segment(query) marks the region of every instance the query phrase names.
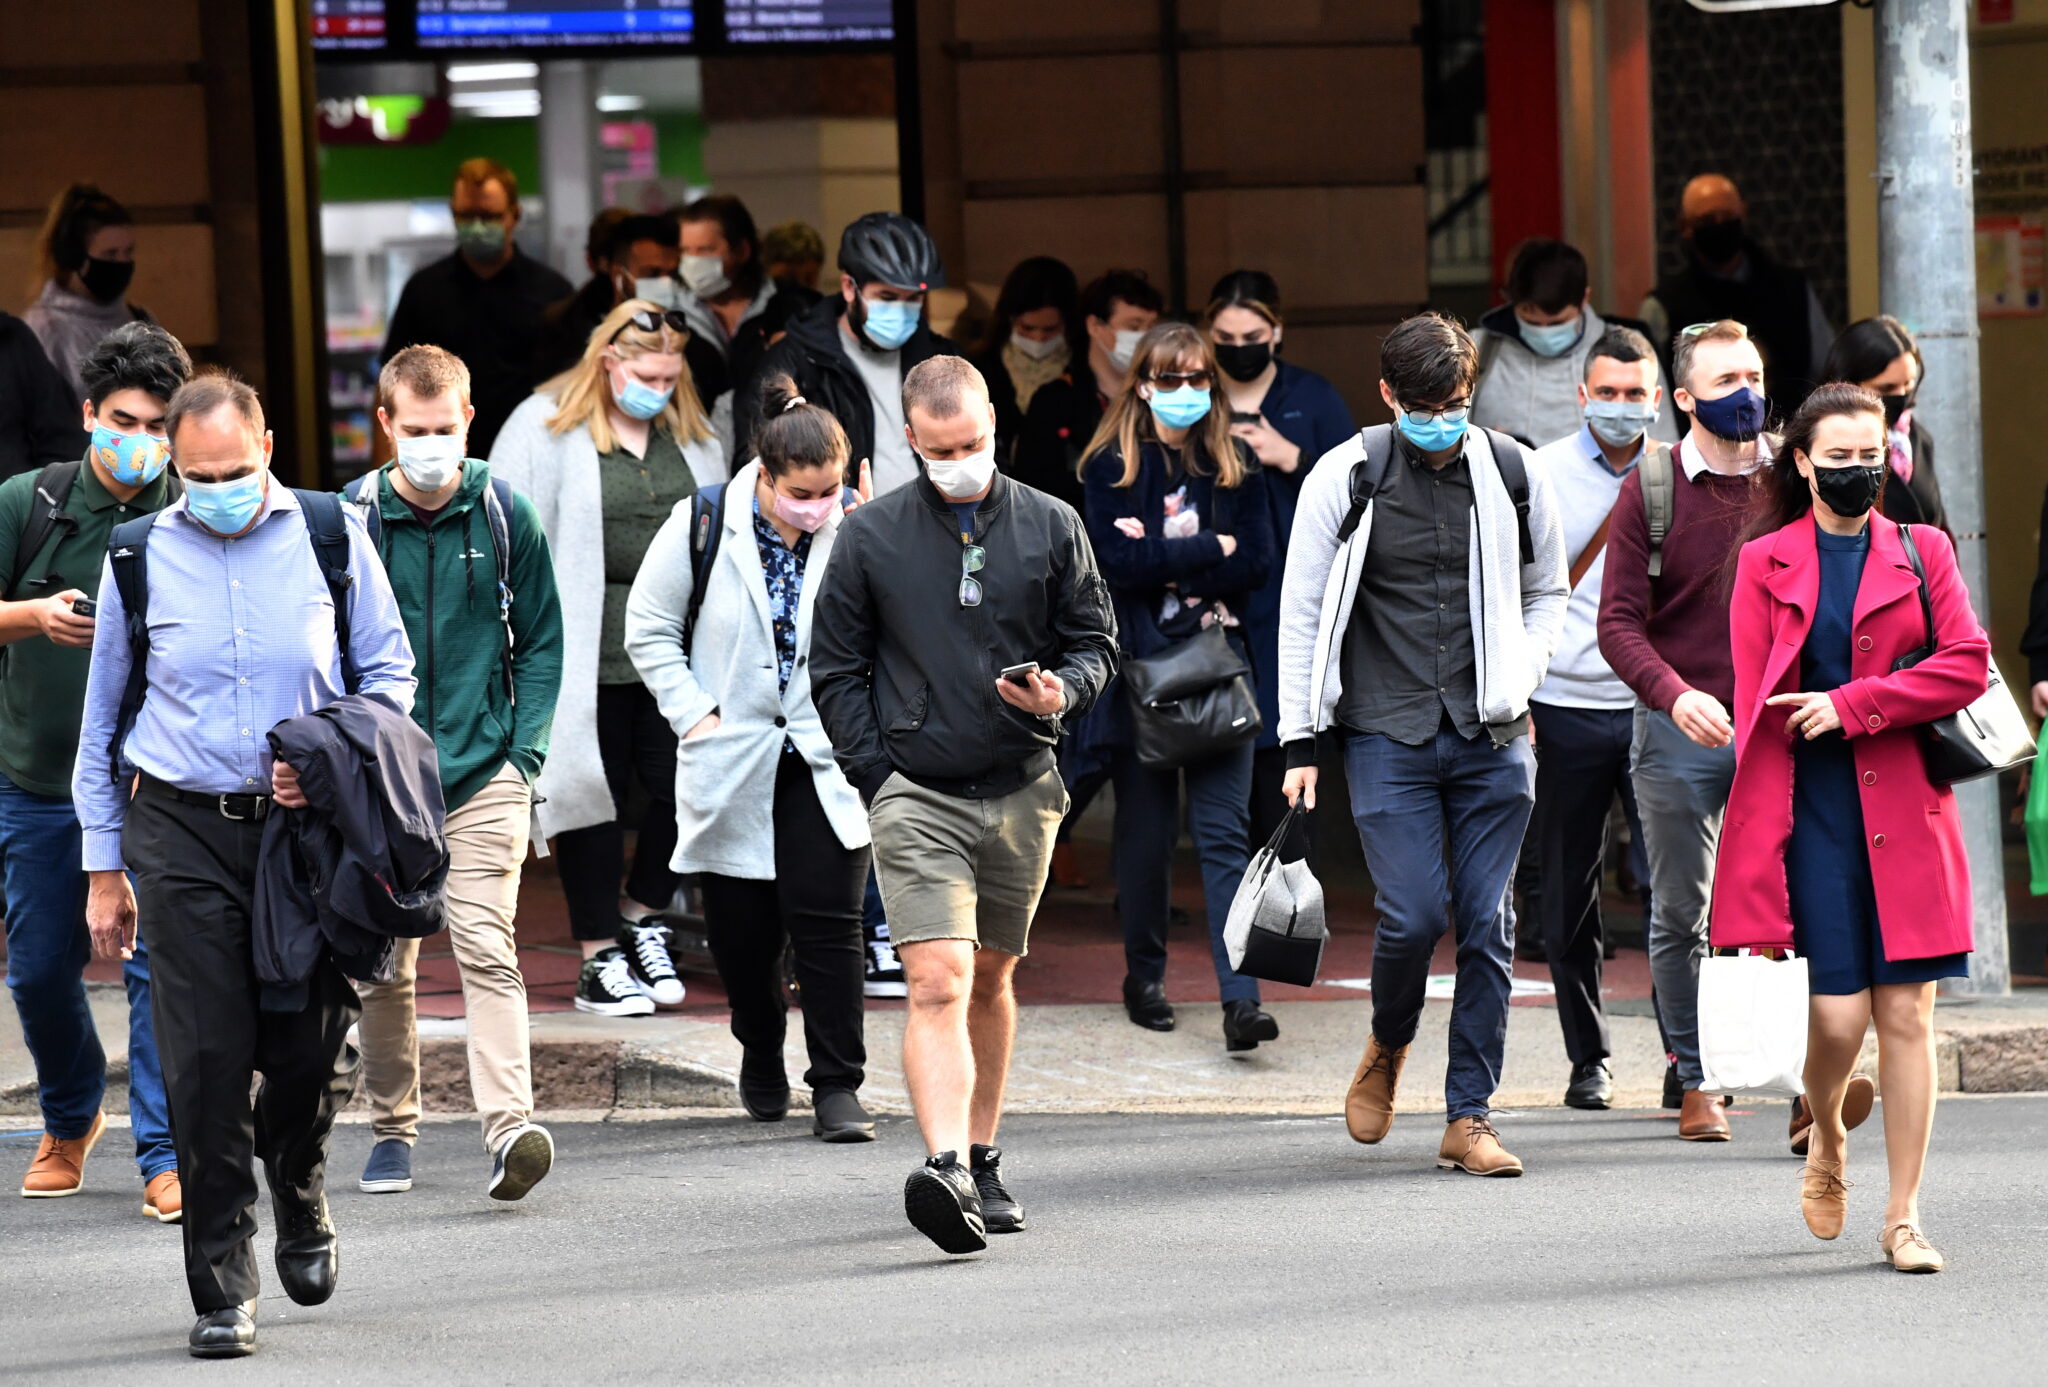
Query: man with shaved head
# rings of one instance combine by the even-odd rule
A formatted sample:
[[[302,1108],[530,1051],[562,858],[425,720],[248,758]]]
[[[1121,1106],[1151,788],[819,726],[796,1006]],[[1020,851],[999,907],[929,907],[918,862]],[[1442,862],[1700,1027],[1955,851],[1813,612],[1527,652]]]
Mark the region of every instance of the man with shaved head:
[[[1737,185],[1723,173],[1701,173],[1685,184],[1678,223],[1687,262],[1682,270],[1661,280],[1639,311],[1670,372],[1670,345],[1675,332],[1694,324],[1732,320],[1746,324],[1773,384],[1773,414],[1788,417],[1815,383],[1834,333],[1806,272],[1775,260],[1746,233],[1747,206]]]
[[[1064,720],[1085,714],[1115,673],[1116,633],[1109,597],[1079,517],[1070,506],[996,472],[994,411],[982,375],[961,357],[938,354],[913,367],[901,381],[903,432],[917,475],[846,517],[826,570],[812,623],[811,690],[842,770],[868,806],[881,893],[909,989],[902,1069],[930,1159],[911,1173],[904,1196],[910,1222],[950,1254],[980,1251],[988,1233],[1022,1231],[1025,1214],[1002,1184],[995,1145],[1016,1015],[1011,980],[1048,872],[1055,833],[1069,804],[1053,757]]]

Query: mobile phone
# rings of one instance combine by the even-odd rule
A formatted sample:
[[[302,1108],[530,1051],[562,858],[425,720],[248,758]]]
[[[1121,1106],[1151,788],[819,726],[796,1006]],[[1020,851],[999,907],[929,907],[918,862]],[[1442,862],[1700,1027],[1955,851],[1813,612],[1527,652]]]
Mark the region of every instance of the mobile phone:
[[[1232,411],[1231,416],[1231,421],[1233,425],[1258,424],[1260,416],[1258,412]]]
[[[96,602],[90,597],[78,597],[71,605],[71,610],[74,615],[86,618],[96,617]]]
[[[1028,662],[1003,669],[1000,673],[1000,678],[1020,687],[1028,687],[1028,677],[1038,673],[1040,668],[1037,662]]]

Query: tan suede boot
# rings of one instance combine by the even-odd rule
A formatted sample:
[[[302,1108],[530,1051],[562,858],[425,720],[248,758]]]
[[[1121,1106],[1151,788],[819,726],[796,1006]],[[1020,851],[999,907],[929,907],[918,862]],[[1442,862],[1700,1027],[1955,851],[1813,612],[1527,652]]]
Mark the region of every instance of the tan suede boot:
[[[1345,1118],[1348,1132],[1355,1141],[1372,1145],[1382,1140],[1391,1128],[1400,1073],[1408,1053],[1408,1047],[1390,1051],[1372,1036],[1345,1098]]]
[[[1465,1117],[1449,1122],[1436,1161],[1438,1168],[1461,1170],[1470,1174],[1494,1177],[1514,1177],[1523,1174],[1522,1162],[1500,1144],[1497,1131],[1486,1117]]]

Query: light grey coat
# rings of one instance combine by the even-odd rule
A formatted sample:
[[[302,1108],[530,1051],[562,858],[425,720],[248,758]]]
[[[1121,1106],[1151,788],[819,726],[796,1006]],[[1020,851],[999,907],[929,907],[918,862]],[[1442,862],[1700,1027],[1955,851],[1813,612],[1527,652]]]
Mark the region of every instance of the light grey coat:
[[[633,586],[626,617],[626,645],[642,678],[680,738],[715,709],[721,717],[716,729],[681,742],[677,762],[676,797],[679,839],[671,870],[755,880],[775,879],[773,805],[778,763],[787,737],[810,769],[821,805],[842,847],[853,850],[870,844],[867,813],[839,768],[812,698],[807,663],[818,592],[843,516],[836,510],[811,540],[797,618],[797,667],[786,690],[779,689],[773,623],[750,504],[761,464],[744,465],[729,483],[723,531],[693,635],[695,658],[683,645],[683,626],[693,586],[690,501],[680,502],[657,536]]]
[[[613,821],[619,816],[605,776],[597,736],[597,673],[605,580],[602,498],[598,453],[586,426],[556,436],[546,424],[555,411],[554,397],[539,392],[514,410],[495,441],[488,461],[493,475],[504,479],[534,504],[552,550],[564,626],[563,670],[549,757],[535,788],[537,819],[545,837]],[[719,444],[710,438],[681,446],[699,487],[724,480],[726,466]]]
[[[1569,594],[1561,523],[1547,477],[1539,468],[1528,467],[1533,564],[1522,565],[1516,512],[1482,429],[1467,429],[1463,451],[1474,481],[1467,585],[1477,668],[1478,718],[1495,732],[1520,720],[1556,649]],[[1305,740],[1331,727],[1342,692],[1342,645],[1364,568],[1374,512],[1370,503],[1353,535],[1339,543],[1338,534],[1350,508],[1352,468],[1364,459],[1367,434],[1390,432],[1390,425],[1376,425],[1329,451],[1315,464],[1303,486],[1289,543],[1282,593],[1278,654],[1280,738],[1283,744]],[[1397,450],[1391,466],[1404,466]]]

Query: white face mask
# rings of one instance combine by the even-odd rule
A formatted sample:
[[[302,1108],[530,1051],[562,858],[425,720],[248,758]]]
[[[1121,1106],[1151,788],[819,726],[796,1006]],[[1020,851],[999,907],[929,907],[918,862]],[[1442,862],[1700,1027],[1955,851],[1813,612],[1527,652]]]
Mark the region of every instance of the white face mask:
[[[683,282],[699,298],[715,297],[731,289],[731,281],[725,270],[722,258],[717,256],[684,255],[681,260],[680,275]]]
[[[466,440],[460,434],[438,434],[416,437],[399,437],[395,441],[397,463],[409,483],[423,493],[437,493],[451,484],[460,474]]]
[[[1064,338],[1057,336],[1043,340],[1031,338],[1013,330],[1010,340],[1011,344],[1026,356],[1035,360],[1043,360],[1050,357],[1060,350],[1064,343]]]
[[[648,302],[663,310],[672,310],[680,307],[681,297],[681,287],[673,276],[661,276],[652,278],[634,279],[634,297]]]
[[[989,444],[980,452],[966,458],[950,460],[935,460],[920,458],[933,485],[941,494],[955,500],[965,500],[979,495],[990,485],[996,470],[994,441],[992,437]]]
[[[1121,330],[1115,333],[1115,345],[1109,355],[1111,363],[1118,371],[1128,371],[1139,342],[1144,334],[1138,330]]]

